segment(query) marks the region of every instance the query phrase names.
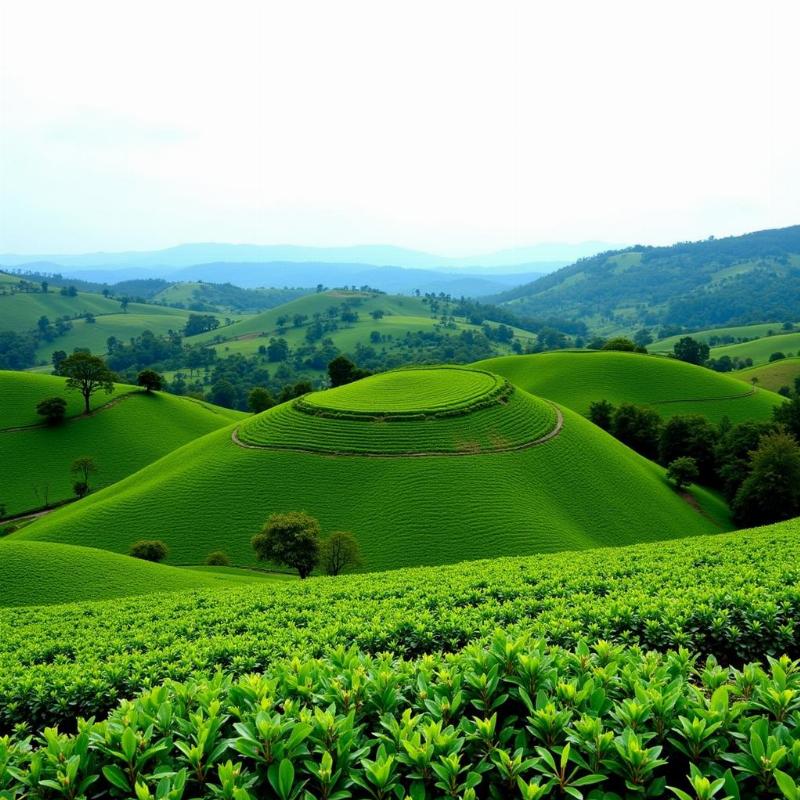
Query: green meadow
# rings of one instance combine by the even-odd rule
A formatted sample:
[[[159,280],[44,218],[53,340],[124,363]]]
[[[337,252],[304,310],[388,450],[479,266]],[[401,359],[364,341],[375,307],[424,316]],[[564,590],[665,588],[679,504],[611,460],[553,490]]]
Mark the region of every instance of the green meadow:
[[[727,355],[732,358],[738,357],[742,359],[751,358],[754,366],[767,364],[771,355],[780,352],[787,356],[797,356],[800,352],[800,332],[794,332],[765,337],[746,342],[711,348],[711,357],[717,359]]]
[[[737,371],[731,373],[732,376],[747,383],[752,383],[755,377],[758,386],[776,392],[783,387],[794,388],[794,382],[800,375],[800,357],[780,359],[774,362]]]
[[[592,402],[604,399],[616,405],[626,402],[653,406],[664,418],[680,414],[700,414],[719,424],[725,416],[734,423],[771,418],[772,409],[784,401],[781,397],[767,390],[747,387],[729,375],[659,356],[609,351],[557,351],[532,355],[494,358],[473,365],[493,371],[525,390],[564,405],[581,414],[586,414]]]

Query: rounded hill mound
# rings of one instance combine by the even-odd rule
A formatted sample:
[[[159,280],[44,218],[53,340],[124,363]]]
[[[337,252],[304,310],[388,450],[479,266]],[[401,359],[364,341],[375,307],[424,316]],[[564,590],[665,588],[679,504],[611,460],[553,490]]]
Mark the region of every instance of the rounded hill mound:
[[[485,371],[454,367],[405,369],[377,375],[327,391],[310,394],[246,421],[235,434],[237,442],[247,446],[321,453],[399,456],[495,452],[520,448],[534,444],[555,431],[559,418],[556,409],[548,403],[516,389],[504,379]]]
[[[495,372],[524,390],[564,405],[585,415],[593,401],[607,400],[616,405],[626,402],[651,406],[665,418],[685,414],[700,414],[717,423],[727,416],[733,423],[771,418],[773,408],[783,402],[783,398],[767,390],[747,386],[729,375],[666,357],[614,351],[555,351],[538,354],[503,357],[478,362],[473,366]]]
[[[301,509],[319,518],[325,533],[346,529],[358,537],[366,570],[446,563],[469,559],[634,543],[717,531],[727,524],[714,498],[698,489],[694,496],[706,513],[700,513],[671,489],[661,468],[636,454],[576,414],[543,401],[485,371],[442,369],[402,370],[303,398],[299,407],[289,403],[201,438],[111,487],[45,517],[11,536],[16,540],[47,540],[126,552],[131,542],[141,538],[163,538],[175,563],[200,564],[210,550],[224,549],[236,565],[255,563],[250,540],[271,513]],[[342,439],[330,438],[335,423]]]

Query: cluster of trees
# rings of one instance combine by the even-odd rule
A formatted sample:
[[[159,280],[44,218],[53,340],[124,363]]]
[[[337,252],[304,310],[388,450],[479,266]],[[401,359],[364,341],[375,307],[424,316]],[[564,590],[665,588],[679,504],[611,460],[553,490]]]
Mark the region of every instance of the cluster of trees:
[[[667,467],[669,476],[680,489],[694,481],[721,490],[730,504],[737,524],[744,526],[764,524],[800,515],[800,377],[789,400],[774,410],[771,422],[746,422],[734,425],[726,420],[716,426],[701,415],[677,415],[665,422],[653,408],[626,403],[616,406],[605,400],[591,403],[588,416],[593,422],[642,455]]]

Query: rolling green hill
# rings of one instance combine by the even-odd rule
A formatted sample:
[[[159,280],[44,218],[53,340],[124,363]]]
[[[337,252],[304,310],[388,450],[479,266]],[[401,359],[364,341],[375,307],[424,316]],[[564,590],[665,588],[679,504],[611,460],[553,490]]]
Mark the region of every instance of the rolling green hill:
[[[774,322],[709,329],[675,335],[661,339],[647,346],[649,351],[655,353],[672,353],[675,344],[685,335],[714,347],[737,343],[742,340],[750,340],[782,334],[783,322]]]
[[[89,545],[124,553],[134,539],[156,537],[166,541],[176,563],[200,563],[211,549],[225,549],[239,566],[254,563],[249,540],[271,513],[302,509],[318,517],[325,531],[350,530],[359,538],[367,570],[451,562],[465,559],[623,544],[717,531],[728,524],[721,502],[699,489],[696,496],[710,517],[698,513],[668,486],[662,469],[637,455],[570,410],[560,410],[483,372],[439,370],[416,369],[381,375],[280,406],[195,441],[115,485],[37,521],[12,536],[18,539]]]
[[[756,339],[752,341],[711,348],[711,357],[718,359],[726,355],[732,358],[738,357],[742,359],[751,358],[755,367],[769,362],[769,358],[773,353],[780,352],[787,356],[800,354],[800,332],[794,332]]]
[[[796,379],[800,377],[800,357],[780,359],[775,362],[730,373],[732,377],[751,384],[753,378],[757,378],[757,385],[776,392],[783,387],[787,387],[792,391]]]
[[[494,297],[492,301],[505,303],[515,312],[525,315],[551,314],[574,320],[582,320],[599,332],[632,331],[639,327],[673,324],[699,329],[730,325],[742,325],[769,320],[800,320],[800,230],[799,226],[761,231],[742,236],[681,243],[664,247],[637,246],[586,258],[537,280]]]
[[[304,296],[221,329],[192,337],[186,341],[191,344],[203,343],[214,345],[219,355],[240,354],[249,355],[257,352],[259,347],[266,345],[271,337],[283,337],[292,349],[305,344],[307,331],[316,314],[324,321],[330,318],[329,313],[347,303],[358,314],[358,321],[346,323],[338,320],[336,330],[325,332],[324,337],[330,337],[339,351],[353,353],[357,344],[369,345],[371,332],[376,331],[386,338],[381,345],[391,347],[391,339],[401,339],[408,332],[430,332],[436,330],[440,321],[423,298],[358,291],[328,291]],[[455,333],[467,330],[480,332],[482,328],[459,317],[447,331]],[[535,334],[514,327],[515,334],[523,344],[536,339]],[[295,315],[303,315],[306,319],[298,325],[293,324]],[[377,319],[371,317],[372,312],[383,312],[383,316]],[[282,317],[287,321],[281,326],[278,322]],[[508,345],[500,348],[510,353]]]
[[[92,548],[50,543],[0,540],[0,606],[39,605],[105,599],[127,596],[223,587],[277,580],[267,573],[239,570],[237,575],[225,571],[180,569]]]
[[[64,378],[36,374],[0,371],[0,396],[4,397],[0,419],[0,499],[10,516],[72,497],[73,478],[69,466],[78,457],[91,456],[99,469],[90,482],[95,487],[106,486],[132,473],[185,443],[243,417],[242,413],[185,398],[160,393],[149,395],[133,386],[117,385],[112,396],[97,392],[92,399],[95,414],[80,416],[82,400],[76,392],[66,391]],[[58,427],[44,427],[34,409],[38,400],[59,395],[68,400],[68,419]]]
[[[479,362],[473,366],[493,371],[527,391],[557,402],[585,415],[592,401],[605,399],[616,405],[625,402],[651,406],[665,417],[681,414],[701,414],[718,423],[726,416],[734,423],[750,420],[770,419],[773,408],[784,400],[769,391],[745,387],[731,376],[664,357],[612,351],[556,351],[532,355],[502,357]]]

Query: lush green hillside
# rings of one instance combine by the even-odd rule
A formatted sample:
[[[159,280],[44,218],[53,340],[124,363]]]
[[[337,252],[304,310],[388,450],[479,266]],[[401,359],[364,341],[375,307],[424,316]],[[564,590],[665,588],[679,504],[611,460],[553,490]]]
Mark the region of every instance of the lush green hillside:
[[[663,357],[611,351],[559,351],[532,355],[514,356],[485,360],[474,365],[500,374],[516,385],[530,392],[562,404],[584,415],[592,402],[605,398],[616,405],[625,402],[652,406],[664,416],[695,413],[703,415],[716,422],[727,416],[732,422],[769,419],[773,408],[784,400],[769,391],[744,387],[731,376]]]
[[[271,513],[301,508],[318,517],[326,531],[350,530],[359,538],[367,570],[442,563],[474,558],[631,543],[718,530],[717,524],[697,512],[669,487],[662,471],[568,409],[563,412],[563,429],[553,407],[521,390],[493,395],[483,373],[461,382],[455,394],[450,369],[441,381],[430,380],[423,391],[425,370],[403,370],[390,377],[383,375],[309,397],[316,408],[335,407],[336,416],[320,416],[302,407],[308,400],[278,407],[196,441],[112,487],[37,521],[14,537],[89,545],[125,553],[132,540],[157,535],[169,544],[172,559],[180,563],[200,563],[210,550],[224,548],[238,565],[254,562],[249,540]],[[726,525],[724,510],[714,497],[698,490],[698,498],[710,514]],[[344,446],[349,454],[332,455]],[[419,449],[427,441],[430,455]],[[338,439],[329,439],[333,425]]]
[[[0,606],[40,605],[104,599],[127,596],[239,585],[244,581],[251,582],[271,581],[270,574],[239,570],[237,575],[224,571],[180,569],[91,548],[51,543],[0,540]]]
[[[719,346],[736,343],[745,340],[749,340],[776,335],[783,333],[783,322],[765,323],[709,329],[687,333],[683,333],[661,339],[648,346],[649,352],[662,353],[672,352],[675,344],[682,338],[686,336],[713,346]]]
[[[736,378],[747,383],[752,383],[754,377],[758,380],[756,385],[776,392],[784,386],[794,390],[795,382],[800,376],[800,357],[784,359],[768,364],[737,371],[731,373],[732,377]]]
[[[336,321],[336,329],[324,332],[341,352],[354,353],[357,344],[370,345],[372,332],[376,331],[383,337],[377,346],[391,348],[392,340],[401,340],[407,333],[441,331],[440,314],[432,313],[430,306],[424,298],[367,292],[329,291],[307,295],[219,330],[191,337],[188,343],[212,343],[223,340],[214,346],[220,356],[238,353],[249,355],[255,353],[273,337],[283,337],[293,350],[305,344],[307,333],[317,314],[322,321],[336,319],[329,314],[347,303],[358,315],[358,320],[350,322]],[[446,331],[457,334],[462,331],[481,332],[481,327],[460,318],[453,321]],[[514,332],[523,345],[536,339],[535,334],[514,327]],[[296,314],[306,317],[298,326],[294,324]],[[373,312],[384,312],[377,320],[371,316]],[[511,348],[506,345],[500,349],[509,352]]]
[[[65,391],[65,379],[54,376],[0,371],[0,394],[3,398],[0,434],[0,498],[9,516],[72,497],[73,477],[69,467],[77,457],[89,456],[96,462],[97,472],[89,482],[94,487],[106,486],[132,473],[178,447],[246,415],[197,401],[161,393],[149,395],[131,386],[117,385],[113,395],[98,393],[93,396],[94,413],[87,417],[79,415],[82,402],[76,392]],[[42,426],[34,408],[38,401],[53,396],[68,398],[70,418],[58,427]]]
[[[762,231],[743,236],[684,243],[666,247],[636,247],[599,254],[496,297],[495,302],[505,302],[518,313],[536,316],[548,314],[584,321],[602,331],[632,330],[643,325],[652,326],[668,323],[699,329],[728,325],[740,325],[767,320],[800,320],[800,225],[782,229]]]
[[[711,348],[711,357],[717,359],[727,355],[731,358],[738,358],[742,359],[751,358],[754,366],[767,364],[772,353],[782,352],[786,356],[795,356],[800,354],[800,331],[757,339],[751,341]]]

